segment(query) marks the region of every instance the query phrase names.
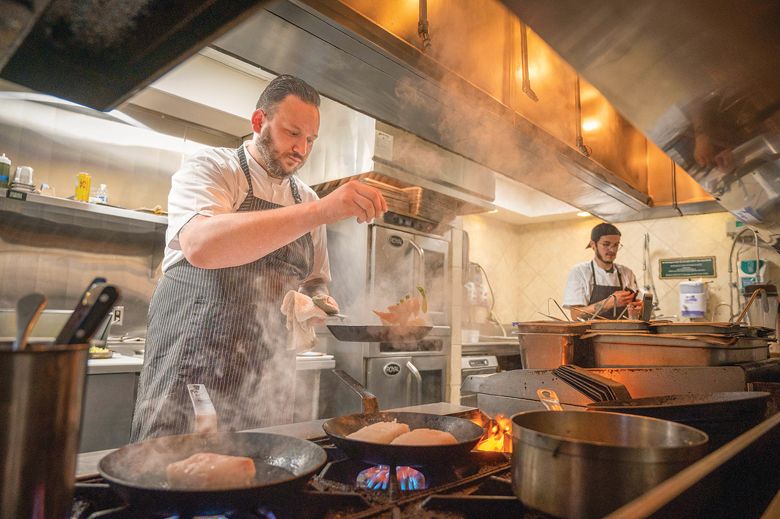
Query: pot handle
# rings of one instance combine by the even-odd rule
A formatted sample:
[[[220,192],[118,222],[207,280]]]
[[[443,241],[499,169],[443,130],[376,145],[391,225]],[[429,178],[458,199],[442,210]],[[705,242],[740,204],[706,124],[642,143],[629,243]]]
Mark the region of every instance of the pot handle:
[[[378,402],[376,397],[351,376],[341,369],[333,369],[332,372],[337,376],[354,391],[361,396],[362,400],[363,414],[374,414],[379,412]]]
[[[537,396],[545,407],[550,411],[563,411],[563,410],[556,392],[553,390],[544,388],[540,388],[536,390]]]

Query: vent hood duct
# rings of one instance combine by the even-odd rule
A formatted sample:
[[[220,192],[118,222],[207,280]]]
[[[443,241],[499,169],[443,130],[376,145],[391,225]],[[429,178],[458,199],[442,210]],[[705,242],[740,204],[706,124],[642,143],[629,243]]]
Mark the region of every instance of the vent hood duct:
[[[113,108],[252,13],[265,2],[261,0],[52,0],[2,1],[4,19],[0,25],[0,77],[39,92],[54,95],[101,111]]]
[[[662,149],[725,208],[780,250],[780,33],[777,23],[780,18],[780,3],[760,0],[717,0],[618,2],[595,0],[503,0],[507,5],[610,101],[628,119]]]
[[[306,6],[299,2],[281,1],[272,3],[214,43],[215,49],[273,72],[294,74],[308,81],[326,96],[359,111],[481,165],[487,170],[503,174],[571,205],[606,219],[622,218],[627,214],[639,214],[650,207],[650,198],[610,171],[539,128],[366,18],[338,2],[307,0]],[[442,122],[445,118],[469,129],[469,136],[450,131]],[[442,170],[441,175],[450,177],[451,186],[462,185],[453,170]]]

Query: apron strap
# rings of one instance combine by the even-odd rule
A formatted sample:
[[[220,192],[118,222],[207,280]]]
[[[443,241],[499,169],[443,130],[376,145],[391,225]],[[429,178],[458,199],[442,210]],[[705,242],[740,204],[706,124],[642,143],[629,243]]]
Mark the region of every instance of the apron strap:
[[[594,263],[592,260],[590,263],[592,274],[592,283],[591,296],[596,284],[596,280]],[[617,273],[619,285],[622,291],[625,288],[623,282],[621,274],[619,269],[616,264],[614,267]]]
[[[254,196],[253,191],[252,182],[243,144],[238,149],[238,156],[241,167],[249,186],[247,196]],[[295,176],[289,177],[291,193],[296,204],[302,203],[302,199],[299,192]]]

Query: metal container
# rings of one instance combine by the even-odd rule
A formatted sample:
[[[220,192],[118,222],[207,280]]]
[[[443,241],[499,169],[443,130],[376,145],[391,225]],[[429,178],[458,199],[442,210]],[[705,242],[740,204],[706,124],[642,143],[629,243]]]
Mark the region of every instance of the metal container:
[[[88,345],[51,345],[47,343],[32,343],[22,352],[11,352],[11,342],[3,341],[0,345],[0,501],[0,519],[55,518],[67,517],[70,511],[74,484],[87,361]]]
[[[589,340],[583,340],[579,334],[553,333],[531,333],[517,332],[520,348],[520,354],[523,369],[553,369],[563,364],[574,364],[584,367],[594,367],[593,354]]]
[[[768,357],[768,341],[762,338],[707,335],[639,334],[621,333],[592,333],[582,337],[591,343],[594,362],[593,367],[677,366],[717,366],[764,360]]]
[[[547,334],[551,333],[568,334],[582,334],[587,332],[594,321],[576,322],[550,321],[529,321],[527,322],[514,322],[513,324],[519,333],[543,333]]]
[[[589,413],[578,411],[529,411],[512,416],[513,451],[512,456],[512,485],[514,493],[526,506],[558,517],[573,518],[602,517],[662,482],[703,456],[707,449],[707,435],[696,429],[669,421],[617,413]]]

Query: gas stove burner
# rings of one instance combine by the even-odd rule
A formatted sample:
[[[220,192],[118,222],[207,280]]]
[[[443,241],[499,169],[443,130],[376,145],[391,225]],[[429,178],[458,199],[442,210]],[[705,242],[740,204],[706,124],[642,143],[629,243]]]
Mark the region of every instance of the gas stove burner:
[[[388,490],[390,483],[390,473],[389,466],[385,465],[378,465],[364,470],[358,474],[356,483],[359,488],[367,488],[371,490]],[[428,488],[427,482],[423,473],[409,466],[400,466],[396,468],[396,473],[399,485],[401,491],[422,490]]]

